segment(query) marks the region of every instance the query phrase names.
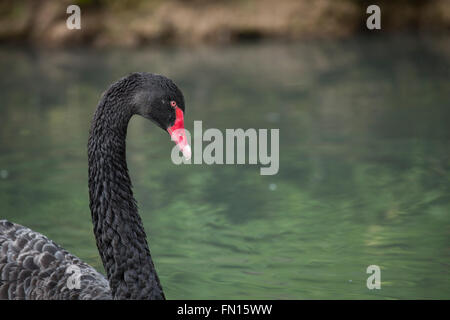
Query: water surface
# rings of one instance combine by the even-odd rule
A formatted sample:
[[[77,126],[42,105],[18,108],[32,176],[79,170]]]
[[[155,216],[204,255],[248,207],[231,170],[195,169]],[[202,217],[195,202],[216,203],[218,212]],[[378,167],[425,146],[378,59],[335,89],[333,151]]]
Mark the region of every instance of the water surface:
[[[153,255],[168,299],[385,299],[450,298],[449,277],[450,255],[450,165],[449,54],[441,39],[425,41],[407,36],[388,39],[357,39],[340,42],[311,42],[295,44],[265,43],[229,47],[179,48],[161,48],[134,50],[94,50],[40,51],[0,48],[0,198],[0,217],[25,225],[44,234],[103,272],[93,236],[88,205],[86,144],[90,120],[101,94],[111,82],[133,71],[146,71],[164,74],[174,79],[184,91],[187,105],[186,126],[192,130],[194,120],[203,120],[203,128],[280,128],[280,170],[276,176],[260,176],[258,166],[245,165],[235,166],[202,165],[176,166],[170,160],[172,145],[167,134],[146,120],[135,117],[130,124],[127,142],[127,156],[135,191]],[[382,290],[368,290],[366,268],[371,264],[381,266]]]

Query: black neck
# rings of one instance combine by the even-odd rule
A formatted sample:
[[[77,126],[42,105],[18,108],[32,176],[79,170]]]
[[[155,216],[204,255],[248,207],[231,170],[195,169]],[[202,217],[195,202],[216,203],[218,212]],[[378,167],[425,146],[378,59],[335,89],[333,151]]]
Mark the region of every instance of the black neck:
[[[146,239],[146,236],[132,191],[126,161],[126,147],[125,142],[128,123],[134,111],[120,100],[109,99],[107,94],[100,102],[94,117],[91,128],[88,146],[89,172],[89,184],[90,206],[97,244],[111,288],[113,297],[117,299],[164,299],[164,295],[152,260]]]

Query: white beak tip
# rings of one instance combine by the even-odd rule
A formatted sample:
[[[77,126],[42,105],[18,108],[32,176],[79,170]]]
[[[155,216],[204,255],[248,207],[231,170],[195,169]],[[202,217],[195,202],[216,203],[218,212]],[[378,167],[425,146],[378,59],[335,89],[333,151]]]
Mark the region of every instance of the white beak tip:
[[[191,156],[191,149],[189,145],[186,145],[183,149],[182,151],[183,155],[184,156],[186,160],[190,160]]]

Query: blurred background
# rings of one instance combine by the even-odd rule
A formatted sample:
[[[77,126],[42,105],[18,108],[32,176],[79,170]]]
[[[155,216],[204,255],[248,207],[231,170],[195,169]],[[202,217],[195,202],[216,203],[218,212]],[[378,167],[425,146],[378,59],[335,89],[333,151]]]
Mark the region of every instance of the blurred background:
[[[173,79],[186,94],[186,126],[191,132],[194,120],[203,120],[203,128],[280,128],[280,170],[276,176],[260,176],[258,166],[205,165],[175,166],[170,159],[172,144],[167,134],[144,119],[132,118],[127,139],[128,166],[153,255],[167,299],[450,299],[450,133],[449,124],[450,8],[448,0],[409,1],[255,0],[209,1],[205,0],[151,1],[134,0],[0,1],[0,218],[19,223],[43,234],[103,272],[93,235],[88,204],[86,143],[92,114],[103,91],[114,81],[130,72],[145,71],[163,74]],[[370,3],[381,6],[381,30],[366,29],[366,8]],[[66,29],[66,7],[72,3],[81,7],[81,30]],[[381,268],[381,290],[368,290],[366,268],[373,263]]]

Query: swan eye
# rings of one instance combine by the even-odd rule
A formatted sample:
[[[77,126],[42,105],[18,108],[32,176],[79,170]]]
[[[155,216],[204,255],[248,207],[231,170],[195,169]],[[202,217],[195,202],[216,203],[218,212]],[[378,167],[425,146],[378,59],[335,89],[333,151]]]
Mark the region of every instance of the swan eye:
[[[177,103],[175,101],[171,101],[170,104],[173,108],[177,107]]]

